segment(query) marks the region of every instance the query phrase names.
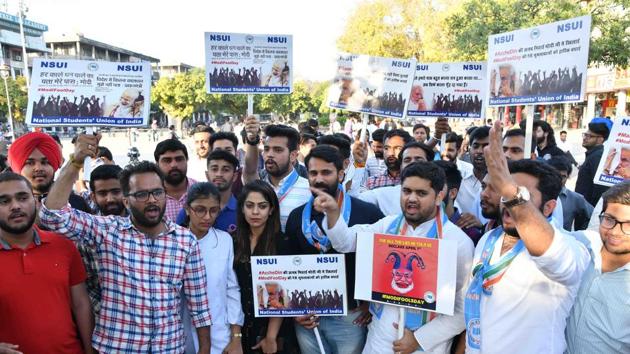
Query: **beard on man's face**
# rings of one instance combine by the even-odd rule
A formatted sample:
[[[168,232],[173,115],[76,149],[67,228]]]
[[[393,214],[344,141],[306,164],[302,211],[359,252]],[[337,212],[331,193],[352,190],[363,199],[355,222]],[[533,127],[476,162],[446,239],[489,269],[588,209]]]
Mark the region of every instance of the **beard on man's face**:
[[[399,170],[401,165],[399,160],[396,158],[388,158],[385,160],[385,164],[388,170],[395,171]]]
[[[374,156],[378,159],[383,159],[383,151],[374,151]]]
[[[290,159],[284,164],[279,163],[275,160],[268,159],[265,163],[265,169],[267,170],[268,174],[274,177],[280,177],[284,175],[288,172],[291,163]]]
[[[31,228],[34,223],[36,219],[37,213],[37,208],[35,205],[31,214],[29,218],[27,213],[23,211],[12,212],[9,216],[9,218],[16,217],[28,217],[27,221],[20,225],[13,226],[9,224],[8,220],[0,220],[0,229],[7,233],[14,234],[20,234],[26,232],[30,228]]]
[[[320,183],[316,183],[311,187],[316,188],[324,191],[328,194],[334,197],[336,197],[338,189],[338,183],[331,184],[329,185],[323,182],[318,182]],[[314,198],[318,196],[314,193],[312,193]]]
[[[131,205],[130,205],[128,209],[133,219],[133,221],[141,226],[148,227],[153,227],[158,225],[162,220],[163,216],[165,212],[165,208],[161,208],[160,206],[156,205],[148,205],[142,210]],[[146,216],[147,212],[148,213],[154,216]]]
[[[166,182],[171,185],[178,185],[184,181],[186,177],[185,173],[179,169],[172,169],[166,174],[165,179]]]

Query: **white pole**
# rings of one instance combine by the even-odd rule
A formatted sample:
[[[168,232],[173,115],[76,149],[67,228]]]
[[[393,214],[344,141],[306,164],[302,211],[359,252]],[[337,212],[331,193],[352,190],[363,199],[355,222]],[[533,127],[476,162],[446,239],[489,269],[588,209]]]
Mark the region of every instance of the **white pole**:
[[[3,74],[3,77],[5,89],[7,99],[8,117],[9,122],[10,130],[11,141],[13,142],[15,139],[12,112],[11,105],[8,88],[6,77],[5,78]]]
[[[324,346],[323,345],[319,331],[317,327],[313,328],[316,338],[320,351],[321,354],[325,354]]]
[[[362,113],[362,125],[363,125],[360,137],[360,141],[363,143],[367,142],[366,141],[367,132],[368,120],[368,114],[366,113]]]
[[[527,105],[526,108],[527,115],[526,120],[525,143],[524,152],[526,158],[531,158],[532,140],[533,133],[534,107],[533,105]]]
[[[88,180],[90,179],[91,171],[91,160],[92,160],[90,156],[86,156],[84,159],[83,170],[84,170],[83,177],[83,181]],[[90,135],[94,133],[94,128],[92,127],[86,127],[86,134],[90,134]]]
[[[254,114],[253,105],[253,94],[248,94],[247,97],[247,115],[249,116]]]
[[[24,12],[25,5],[23,1],[24,0],[20,0],[19,5],[19,11],[18,15],[22,47],[23,57],[24,69],[23,74],[26,80],[27,91],[30,87],[30,76],[29,71],[25,37],[23,25],[23,18],[25,17]]]
[[[406,313],[405,308],[401,307],[399,307],[399,313],[398,330],[397,337],[398,339],[402,339],[404,335],[405,324],[406,318]]]

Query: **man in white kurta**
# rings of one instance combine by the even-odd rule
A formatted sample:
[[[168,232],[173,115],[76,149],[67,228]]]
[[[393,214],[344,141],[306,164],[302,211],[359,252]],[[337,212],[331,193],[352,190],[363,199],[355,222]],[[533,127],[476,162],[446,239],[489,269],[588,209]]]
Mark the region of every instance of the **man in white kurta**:
[[[442,218],[443,228],[442,237],[457,242],[457,259],[451,260],[457,264],[456,292],[453,316],[438,315],[431,321],[416,329],[412,334],[415,339],[411,351],[404,352],[450,353],[452,339],[464,330],[463,311],[463,300],[474,247],[469,237],[445,218]],[[403,172],[402,190],[400,201],[407,226],[401,234],[411,237],[431,236],[430,231],[437,221],[435,216],[444,217],[442,213],[436,212],[443,198],[444,172],[435,165],[427,162],[419,162],[409,165]],[[333,211],[329,211],[322,224],[334,248],[340,252],[352,252],[356,250],[358,232],[389,233],[390,225],[397,219],[398,215],[388,216],[371,225],[357,225],[350,227]],[[369,326],[367,341],[363,353],[392,353],[397,339],[397,331],[393,324],[398,322],[398,307],[382,304],[382,312],[373,314],[373,319]],[[431,183],[428,175],[442,175],[441,185]],[[336,205],[333,198],[329,198],[330,206]],[[317,198],[314,204],[318,209]]]
[[[562,186],[559,174],[553,168],[539,161],[523,160],[513,162],[509,167],[501,148],[501,131],[499,122],[491,129],[489,146],[485,150],[490,185],[501,195],[501,211],[502,227],[486,233],[478,243],[473,262],[473,277],[466,295],[465,310],[467,329],[466,353],[537,353],[562,354],[566,348],[564,333],[568,316],[576,296],[582,275],[590,260],[587,248],[572,235],[555,226],[547,219],[551,214]]]

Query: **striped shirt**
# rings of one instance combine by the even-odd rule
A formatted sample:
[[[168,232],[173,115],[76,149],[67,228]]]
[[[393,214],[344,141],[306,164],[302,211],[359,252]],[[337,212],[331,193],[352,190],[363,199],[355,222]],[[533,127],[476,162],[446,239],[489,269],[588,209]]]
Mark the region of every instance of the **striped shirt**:
[[[603,273],[601,251],[603,245],[599,233],[588,231],[583,233],[590,242],[592,259],[583,276],[577,297],[568,321],[566,334],[567,338],[568,353],[582,354],[601,353],[630,353],[630,262],[613,271]]]
[[[186,192],[178,199],[173,198],[167,194],[166,197],[166,204],[165,215],[164,213],[165,218],[175,223],[177,216],[180,211],[184,206],[187,198],[187,192]],[[187,178],[187,190],[194,184],[198,182],[191,178]]]
[[[211,325],[207,292],[207,278],[199,246],[191,232],[166,220],[167,231],[153,238],[148,237],[137,229],[128,217],[91,215],[66,206],[59,210],[49,210],[42,204],[40,215],[41,222],[45,227],[61,234],[76,242],[80,242],[95,250],[100,266],[99,274],[101,289],[101,308],[97,318],[92,344],[99,352],[154,353],[183,353],[185,339],[180,311],[181,295],[185,295],[193,323],[197,328]]]
[[[391,176],[387,170],[381,174],[376,176],[372,176],[368,178],[366,186],[368,190],[376,189],[381,187],[392,186],[400,184],[400,173],[395,177]]]
[[[368,177],[375,176],[385,173],[387,171],[387,167],[383,159],[375,158],[377,157],[373,156],[367,159],[365,167],[368,175]]]
[[[288,192],[285,197],[280,200],[279,199],[280,213],[280,219],[282,232],[284,232],[287,220],[292,210],[308,202],[312,195],[309,183],[307,179],[299,176],[293,187]],[[290,175],[290,174],[281,180],[278,186],[274,186],[271,182],[268,175],[265,179],[265,182],[269,183],[276,192],[277,194],[281,190],[283,185]],[[277,196],[280,199],[280,195]]]

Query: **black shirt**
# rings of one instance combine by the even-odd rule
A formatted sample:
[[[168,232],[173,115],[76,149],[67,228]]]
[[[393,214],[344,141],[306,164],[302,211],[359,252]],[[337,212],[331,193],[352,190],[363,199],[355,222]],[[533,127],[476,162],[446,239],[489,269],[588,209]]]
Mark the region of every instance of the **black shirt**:
[[[546,160],[548,157],[546,158],[547,154],[550,157],[557,156],[561,156],[566,157],[566,153],[556,145],[551,146],[547,145],[546,147],[542,149],[542,150],[537,147],[538,156]]]
[[[592,205],[596,205],[601,196],[609,187],[600,185],[593,182],[598,166],[603,154],[604,145],[598,145],[587,151],[585,160],[579,170],[575,188],[575,192],[583,195],[586,200]]]
[[[290,214],[286,223],[285,234],[289,236],[289,246],[292,254],[318,254],[321,252],[308,242],[302,231],[302,214],[306,204],[293,210]],[[375,223],[384,217],[383,213],[374,205],[355,198],[351,197],[351,211],[348,225],[351,226],[358,224],[371,224]],[[348,298],[350,300],[354,300],[355,270],[355,252],[345,254],[346,279]],[[323,232],[322,222],[325,215],[312,209],[311,220],[315,220],[318,225]],[[357,307],[356,301],[349,301],[348,308],[353,309]],[[331,254],[340,254],[333,247],[326,253]]]

